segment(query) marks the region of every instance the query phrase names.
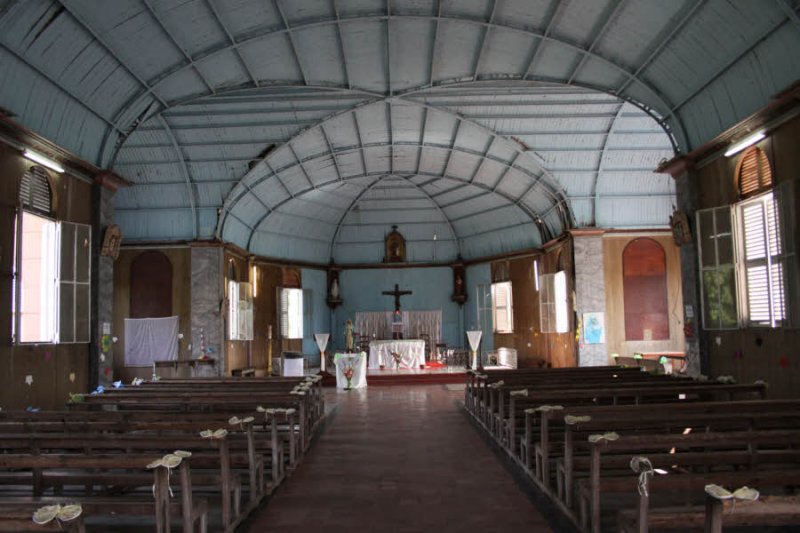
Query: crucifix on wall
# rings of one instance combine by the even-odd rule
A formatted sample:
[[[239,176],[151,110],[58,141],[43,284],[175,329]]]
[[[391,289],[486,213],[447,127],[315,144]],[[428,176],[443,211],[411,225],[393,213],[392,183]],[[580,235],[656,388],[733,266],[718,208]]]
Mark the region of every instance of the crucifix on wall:
[[[399,285],[395,284],[394,291],[383,291],[382,294],[385,295],[394,296],[395,300],[395,308],[394,310],[396,313],[400,311],[400,297],[404,295],[408,295],[412,294],[412,291],[403,291],[399,290]]]

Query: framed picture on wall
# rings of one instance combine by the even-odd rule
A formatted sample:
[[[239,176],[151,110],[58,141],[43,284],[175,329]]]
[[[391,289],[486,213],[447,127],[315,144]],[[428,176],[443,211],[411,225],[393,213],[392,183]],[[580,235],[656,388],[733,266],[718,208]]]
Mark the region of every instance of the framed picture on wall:
[[[606,342],[605,335],[604,312],[589,312],[583,314],[584,340],[585,344],[603,344]]]

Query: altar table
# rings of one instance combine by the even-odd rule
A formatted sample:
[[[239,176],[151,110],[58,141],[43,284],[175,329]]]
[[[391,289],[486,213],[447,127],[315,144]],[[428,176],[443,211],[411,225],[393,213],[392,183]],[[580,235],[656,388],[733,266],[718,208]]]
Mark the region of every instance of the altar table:
[[[351,388],[362,388],[367,386],[366,372],[367,368],[366,361],[366,353],[336,353],[334,356],[334,363],[336,370],[337,388],[347,388],[347,380],[343,373],[348,366],[352,365],[355,373],[351,379]]]
[[[369,342],[370,352],[369,367],[374,369],[383,366],[390,368],[395,368],[395,362],[391,352],[398,353],[401,357],[401,362],[400,366],[411,369],[419,369],[421,365],[425,364],[425,340],[382,340]]]

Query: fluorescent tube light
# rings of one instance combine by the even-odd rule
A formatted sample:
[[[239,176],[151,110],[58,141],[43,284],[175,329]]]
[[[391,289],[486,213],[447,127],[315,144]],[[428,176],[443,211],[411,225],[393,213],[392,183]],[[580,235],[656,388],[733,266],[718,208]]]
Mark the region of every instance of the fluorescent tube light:
[[[741,141],[731,146],[725,153],[725,157],[731,156],[758,142],[766,137],[764,129],[757,132],[747,137]]]
[[[66,170],[60,164],[52,160],[47,158],[40,154],[29,149],[24,149],[23,156],[44,166],[58,173],[62,173]]]

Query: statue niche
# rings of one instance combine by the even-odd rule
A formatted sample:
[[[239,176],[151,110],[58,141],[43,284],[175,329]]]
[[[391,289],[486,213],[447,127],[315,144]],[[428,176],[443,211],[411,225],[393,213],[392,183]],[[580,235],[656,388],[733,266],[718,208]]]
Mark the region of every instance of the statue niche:
[[[385,255],[384,262],[389,263],[401,263],[406,261],[405,238],[397,230],[397,226],[393,224],[392,231],[385,237]]]

